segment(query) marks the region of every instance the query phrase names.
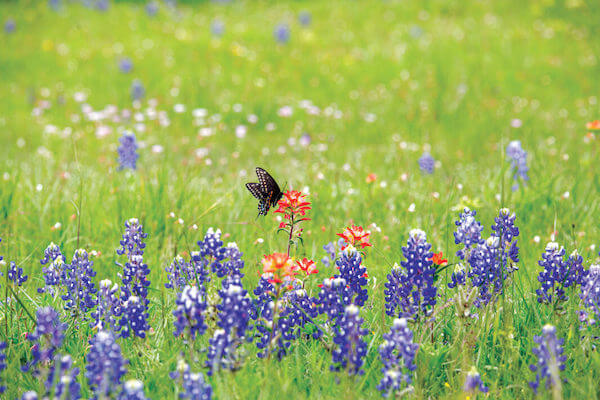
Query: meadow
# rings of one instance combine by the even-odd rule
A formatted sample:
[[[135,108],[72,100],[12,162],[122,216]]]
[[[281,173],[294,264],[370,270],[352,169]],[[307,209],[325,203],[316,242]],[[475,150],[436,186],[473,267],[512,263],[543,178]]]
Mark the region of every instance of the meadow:
[[[101,1],[9,1],[0,3],[0,250],[4,275],[0,281],[0,342],[5,342],[6,368],[0,372],[3,399],[17,399],[29,390],[50,398],[79,398],[72,393],[56,394],[57,381],[47,386],[44,381],[59,359],[31,364],[36,347],[36,311],[52,306],[65,326],[64,336],[51,355],[70,355],[82,398],[92,398],[95,390],[86,377],[92,343],[102,330],[111,331],[126,363],[121,381],[140,380],[147,399],[170,399],[187,393],[173,373],[184,361],[210,385],[213,399],[356,399],[381,397],[382,368],[380,348],[396,317],[405,317],[417,348],[410,376],[388,398],[446,399],[599,398],[600,283],[592,265],[600,261],[600,142],[600,62],[600,4],[592,0],[464,1],[457,0],[153,2]],[[134,328],[94,324],[100,292],[73,306],[69,284],[82,288],[81,276],[63,276],[49,286],[48,267],[63,268],[54,258],[41,265],[50,242],[59,246],[67,266],[86,249],[85,274],[97,291],[106,278],[120,286],[120,309],[134,291],[148,317],[143,339]],[[225,281],[243,286],[247,320],[231,368],[206,368],[213,335],[223,327],[217,308],[226,292]],[[257,219],[257,201],[244,184],[257,181],[255,166],[269,171],[283,191],[300,191],[311,207],[294,213],[311,219],[295,224],[303,229],[300,238],[278,229],[287,220],[277,204]],[[242,256],[225,246],[232,262],[224,277],[210,270],[210,281],[180,277],[190,288],[166,288],[173,259],[193,265],[195,256],[208,274],[215,259],[197,243],[219,228],[223,245],[234,241]],[[395,270],[424,298],[421,276],[408,280],[412,238],[422,250],[444,256],[421,258],[435,291],[427,306],[399,289],[393,296],[400,306],[388,315],[385,289]],[[551,350],[549,388],[542,382],[536,394],[529,384],[537,375],[529,367],[541,360],[532,350],[547,323],[564,342],[564,360]],[[307,323],[297,329],[284,355],[279,353],[281,332],[271,332],[304,290]],[[358,316],[365,330],[351,337],[350,355],[363,361],[354,373],[351,360],[337,371],[329,370],[344,332],[339,327]],[[456,223],[467,206],[484,229],[470,246],[456,239]],[[344,277],[342,307],[329,315],[319,297],[340,274]],[[474,366],[486,390],[464,387]],[[340,237],[352,224],[370,233],[367,238]],[[310,274],[291,266],[305,259],[314,261],[318,273]],[[139,265],[139,250],[149,271],[133,271],[133,289],[126,268]],[[540,272],[550,271],[552,285],[540,296]],[[197,288],[201,293],[196,316],[185,314]],[[117,383],[113,392],[101,398],[133,399]],[[144,239],[126,231],[126,222],[148,234]],[[21,283],[10,270],[12,263],[29,277]],[[267,334],[266,357],[257,357],[264,330]],[[464,282],[452,288],[459,274],[458,263],[465,265]],[[275,253],[289,254],[290,262],[264,258]],[[507,238],[504,229],[515,224],[519,234]],[[492,252],[493,257],[472,258],[479,250]],[[122,144],[132,132],[137,147]],[[493,278],[486,277],[486,268],[496,268]],[[333,243],[333,259],[323,246]],[[271,280],[272,289],[255,294]]]

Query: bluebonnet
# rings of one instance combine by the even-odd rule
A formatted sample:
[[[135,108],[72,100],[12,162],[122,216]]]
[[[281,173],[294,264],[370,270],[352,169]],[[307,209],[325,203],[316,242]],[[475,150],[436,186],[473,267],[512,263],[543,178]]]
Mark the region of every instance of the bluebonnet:
[[[110,398],[110,395],[119,393],[121,389],[122,379],[127,371],[126,366],[128,361],[123,358],[120,347],[116,342],[115,337],[112,332],[100,330],[90,342],[91,347],[87,357],[86,373],[85,373],[88,383],[94,394],[94,398]]]
[[[289,42],[290,38],[290,29],[288,25],[284,23],[280,23],[275,27],[274,32],[274,36],[276,40],[280,43],[285,43]]]
[[[150,328],[147,321],[149,316],[144,305],[137,296],[131,296],[124,302],[118,329],[120,332],[121,337],[126,338],[132,336],[136,336],[141,338],[145,338],[146,333]]]
[[[122,282],[123,299],[126,299],[133,295],[139,297],[146,307],[148,303],[147,296],[147,291],[150,283],[147,277],[150,272],[148,265],[143,262],[143,254],[145,246],[144,239],[148,236],[143,231],[143,227],[136,218],[132,218],[125,222],[125,231],[120,242],[121,247],[117,249],[117,254],[127,256],[127,261],[123,267]]]
[[[90,309],[94,307],[96,302],[95,297],[96,289],[94,284],[91,279],[97,274],[92,268],[93,262],[89,260],[89,254],[83,249],[79,249],[75,251],[71,264],[65,266],[62,279],[66,292],[61,298],[66,301],[66,309],[79,309],[82,313],[86,313]]]
[[[157,1],[150,1],[146,4],[145,9],[145,11],[148,16],[154,16],[158,13],[159,9],[159,5]]]
[[[460,213],[459,220],[455,222],[457,227],[454,233],[455,240],[455,244],[461,244],[465,247],[459,250],[458,250],[456,254],[461,260],[465,260],[471,248],[479,244],[484,243],[481,234],[483,227],[475,218],[477,212],[465,207],[463,213]]]
[[[97,294],[97,301],[95,309],[92,311],[91,315],[93,322],[92,327],[102,330],[111,330],[115,332],[119,330],[118,319],[122,314],[122,302],[118,285],[107,279],[100,281],[100,282]]]
[[[220,37],[224,34],[225,30],[225,25],[223,21],[216,19],[212,21],[211,26],[211,31],[214,36]]]
[[[455,265],[454,270],[451,276],[451,282],[447,283],[449,288],[454,288],[458,286],[461,286],[466,284],[466,270],[465,266],[461,263],[459,263]]]
[[[333,340],[336,347],[332,354],[333,363],[330,369],[334,371],[346,370],[349,375],[361,375],[365,372],[361,369],[367,352],[367,344],[363,338],[369,331],[362,327],[363,321],[359,314],[359,308],[352,304],[346,307],[344,314],[338,326],[335,330],[335,335]]]
[[[135,255],[143,255],[145,246],[144,239],[147,238],[148,234],[143,232],[143,227],[137,218],[132,218],[125,222],[125,231],[120,242],[121,247],[117,249],[117,255],[125,255],[128,257]]]
[[[285,293],[283,297],[285,307],[281,313],[280,318],[285,320],[286,325],[290,327],[284,336],[285,340],[292,340],[298,338],[303,332],[308,333],[307,326],[308,324],[312,330],[311,337],[317,339],[324,335],[319,323],[314,320],[320,313],[316,299],[309,297],[306,291],[301,285],[299,281],[295,281],[292,289]]]
[[[46,390],[48,394],[53,393],[53,396],[48,396],[48,398],[69,400],[78,400],[81,398],[80,391],[81,389],[77,379],[79,374],[79,368],[74,368],[71,356],[67,355],[57,355],[54,361],[50,366],[48,375],[45,384]]]
[[[197,243],[200,248],[199,254],[191,259],[196,265],[197,270],[200,267],[206,271],[210,270],[217,275],[217,277],[222,278],[228,275],[233,276],[243,277],[242,270],[244,266],[244,262],[241,258],[242,254],[238,249],[236,244],[232,242],[223,247],[223,242],[221,239],[221,231],[218,229],[209,228],[202,241]]]
[[[11,261],[9,264],[8,274],[7,275],[9,280],[15,284],[17,286],[22,286],[23,283],[27,281],[28,277],[27,275],[23,275],[23,270],[21,267],[17,267],[15,263]],[[0,260],[1,262],[1,257]]]
[[[133,68],[133,64],[132,60],[128,57],[124,57],[119,60],[119,68],[122,73],[127,73],[131,72]]]
[[[306,11],[301,11],[298,16],[298,20],[302,26],[308,26],[311,24],[312,18],[310,12]]]
[[[368,298],[368,292],[366,288],[367,281],[366,276],[366,267],[362,263],[361,253],[356,250],[352,245],[348,245],[341,253],[340,258],[336,261],[336,265],[339,271],[339,277],[345,280],[351,291],[353,296],[355,296],[352,302],[358,306],[363,306]]]
[[[173,312],[175,319],[174,324],[175,328],[174,335],[179,336],[186,332],[188,337],[192,340],[196,339],[196,335],[203,335],[207,328],[204,315],[207,308],[206,297],[203,287],[193,286],[187,285],[177,297],[175,310]]]
[[[48,0],[48,6],[54,11],[60,10],[59,9],[61,5],[61,0]]]
[[[220,328],[215,331],[213,336],[209,341],[210,346],[208,352],[206,366],[209,368],[208,375],[219,369],[235,369],[239,367],[240,362],[240,358],[236,351],[241,344],[246,340],[252,340],[247,336],[247,331],[250,327],[251,301],[246,290],[243,289],[241,282],[238,277],[226,277],[222,283],[222,288],[219,292],[222,302],[217,306],[218,314],[218,320],[217,324]]]
[[[7,346],[6,342],[0,342],[0,373],[5,370],[6,370],[7,366],[6,361],[7,356],[6,355],[6,350]],[[6,389],[6,387],[5,386],[1,384],[2,381],[0,380],[0,394],[4,393]]]
[[[583,280],[585,273],[582,263],[583,259],[576,251],[569,257],[567,261],[564,260],[565,250],[554,242],[549,242],[546,247],[545,252],[542,256],[542,260],[538,262],[540,266],[544,268],[538,275],[538,280],[541,284],[541,288],[537,289],[538,302],[543,303],[549,303],[568,300],[565,294],[566,288],[576,285]]]
[[[588,272],[583,265],[583,257],[575,249],[571,254],[567,260],[567,267],[568,273],[563,284],[566,287],[572,287],[584,284],[585,283]]]
[[[422,172],[428,174],[433,174],[435,167],[435,161],[433,157],[428,152],[424,152],[420,158],[418,160],[419,167],[421,171]]]
[[[513,191],[517,190],[519,186],[519,177],[524,182],[528,181],[529,179],[527,172],[529,171],[527,164],[527,152],[523,149],[520,141],[516,140],[509,143],[506,149],[506,154],[509,158],[511,163],[511,168],[513,173],[513,177],[514,183],[512,187]]]
[[[413,342],[413,332],[409,329],[405,318],[396,318],[393,322],[390,332],[383,335],[384,342],[379,346],[379,354],[383,367],[382,369],[383,377],[377,387],[385,398],[402,387],[403,382],[410,386],[412,379],[411,373],[417,368],[414,362],[415,356],[419,346]]]
[[[471,393],[475,393],[478,390],[483,393],[487,393],[489,390],[489,388],[485,386],[477,369],[473,366],[467,374],[463,388],[463,391]]]
[[[596,264],[590,265],[590,267],[584,283],[581,286],[581,292],[580,296],[584,307],[584,309],[579,312],[581,322],[585,322],[590,325],[597,325],[600,321],[600,265]]]
[[[388,275],[388,281],[385,286],[386,313],[391,316],[396,316],[410,318],[417,318],[428,315],[432,310],[436,303],[437,289],[434,285],[435,268],[432,260],[433,254],[424,231],[417,229],[410,230],[407,246],[402,247],[402,251],[406,260],[401,262],[403,271],[396,265]]]
[[[134,101],[138,101],[142,99],[145,95],[145,89],[143,85],[140,80],[136,79],[132,83],[130,90],[130,95],[132,100]]]
[[[517,242],[516,237],[520,236],[518,227],[514,224],[516,217],[515,213],[511,213],[507,207],[500,209],[498,217],[495,218],[495,222],[492,226],[492,236],[498,237],[501,251],[502,253],[502,266],[509,270],[513,269],[507,264],[510,260],[514,263],[519,263]]]
[[[9,34],[15,31],[16,25],[15,21],[13,19],[9,19],[5,21],[4,28],[5,32]]]
[[[352,303],[352,293],[345,280],[339,277],[329,278],[324,280],[317,298],[315,301],[317,308],[319,314],[326,314],[330,325],[337,326],[343,315],[346,307]]]
[[[96,0],[95,4],[95,8],[99,11],[107,11],[110,5],[110,1],[108,0]]]
[[[147,400],[147,397],[145,395],[143,382],[136,380],[128,380],[124,385],[122,391],[117,398],[117,400]]]
[[[181,291],[186,285],[190,285],[194,282],[195,272],[194,268],[181,256],[177,255],[173,260],[171,264],[165,268],[168,282],[164,284],[167,289],[174,289],[177,291]]]
[[[327,255],[320,261],[327,267],[328,267],[332,264],[331,263],[335,261],[336,254],[335,253],[335,246],[333,242],[329,242],[329,243],[323,246],[323,251],[324,249]]]
[[[38,293],[43,293],[47,292],[51,294],[55,294],[55,290],[54,286],[60,285],[66,258],[62,253],[58,245],[51,242],[44,252],[44,257],[40,262],[43,266],[42,271],[44,276],[45,286],[42,288],[38,288]]]
[[[135,170],[137,161],[139,157],[139,155],[137,151],[138,147],[134,133],[129,131],[125,131],[119,140],[120,144],[118,148],[118,152],[119,170],[125,169],[129,168]]]
[[[558,339],[556,335],[556,328],[548,324],[543,327],[542,335],[538,336],[534,336],[534,342],[539,345],[531,350],[537,359],[535,364],[530,365],[530,369],[536,373],[536,380],[528,383],[536,394],[542,380],[546,379],[545,386],[548,390],[552,386],[558,385],[560,387],[561,381],[559,372],[565,369],[565,365],[566,357],[563,353],[563,349],[564,339]]]
[[[36,318],[37,324],[33,333],[26,337],[32,344],[31,351],[33,359],[22,368],[25,372],[29,371],[33,368],[34,374],[38,374],[36,368],[38,364],[50,362],[53,359],[56,352],[62,345],[64,338],[64,333],[67,328],[67,324],[61,322],[57,311],[51,307],[40,307],[36,313]]]
[[[210,400],[212,397],[212,388],[208,382],[207,383],[204,376],[201,372],[195,373],[191,372],[189,365],[182,360],[178,361],[177,370],[169,374],[172,380],[173,379],[179,380],[181,385],[183,388],[183,392],[179,393],[179,399],[200,400]]]
[[[38,396],[36,392],[32,391],[28,391],[22,394],[21,400],[38,400]]]

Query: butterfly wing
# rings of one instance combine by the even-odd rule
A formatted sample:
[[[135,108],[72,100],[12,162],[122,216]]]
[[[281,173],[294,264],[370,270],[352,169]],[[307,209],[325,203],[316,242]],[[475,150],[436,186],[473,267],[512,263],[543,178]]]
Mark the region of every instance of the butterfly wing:
[[[262,189],[262,186],[258,183],[250,182],[252,183],[246,183],[246,187],[254,197],[260,200],[262,200],[265,196],[265,195]]]
[[[265,216],[269,208],[277,203],[281,198],[283,194],[279,186],[272,176],[268,172],[261,168],[257,166],[256,172],[258,179],[266,198],[266,207]]]

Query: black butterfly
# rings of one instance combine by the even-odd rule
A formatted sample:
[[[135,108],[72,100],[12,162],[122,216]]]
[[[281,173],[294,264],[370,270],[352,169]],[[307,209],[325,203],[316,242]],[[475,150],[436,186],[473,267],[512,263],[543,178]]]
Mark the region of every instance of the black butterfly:
[[[246,183],[247,189],[251,192],[253,196],[259,200],[258,209],[258,216],[262,215],[266,216],[270,207],[276,205],[283,195],[279,186],[271,175],[263,169],[259,167],[256,167],[256,173],[258,177],[259,183]]]

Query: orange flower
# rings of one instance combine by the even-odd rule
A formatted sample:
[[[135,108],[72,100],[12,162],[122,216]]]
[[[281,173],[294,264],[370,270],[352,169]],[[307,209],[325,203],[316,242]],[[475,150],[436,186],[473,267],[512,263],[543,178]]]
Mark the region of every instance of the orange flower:
[[[443,258],[443,252],[438,252],[440,253],[434,253],[432,258],[431,259],[435,265],[442,266],[446,265],[448,262],[448,260]]]
[[[376,181],[377,179],[377,175],[374,173],[369,173],[366,178],[366,183],[371,183]]]
[[[319,272],[316,268],[315,263],[315,262],[306,258],[304,258],[300,261],[296,261],[296,264],[298,268],[306,273],[306,275],[315,274]]]
[[[600,120],[593,120],[595,121],[588,122],[586,125],[587,129],[590,130],[600,130]]]
[[[284,193],[282,199],[278,203],[278,209],[274,212],[285,214],[285,218],[289,219],[291,215],[297,215],[304,216],[307,210],[311,210],[310,203],[307,199],[307,195],[300,192],[293,190],[291,190]],[[308,220],[308,218],[304,218],[300,220]]]
[[[365,231],[362,227],[353,225],[349,227],[345,228],[343,232],[336,235],[343,238],[346,243],[342,248],[343,251],[348,245],[359,246],[362,248],[372,246],[369,242],[370,233]]]
[[[273,274],[272,283],[282,283],[284,277],[293,278],[296,274],[297,268],[287,254],[283,253],[274,253],[270,255],[265,255],[262,261],[263,267],[263,273],[269,273]]]

